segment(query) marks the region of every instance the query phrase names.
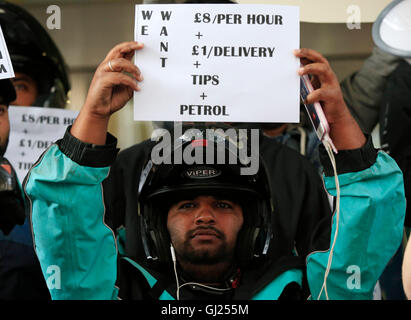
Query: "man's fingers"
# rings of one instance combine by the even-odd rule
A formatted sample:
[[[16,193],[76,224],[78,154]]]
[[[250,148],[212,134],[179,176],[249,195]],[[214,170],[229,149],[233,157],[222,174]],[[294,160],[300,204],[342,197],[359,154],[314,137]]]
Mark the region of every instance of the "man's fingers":
[[[336,94],[335,90],[334,90],[330,88],[321,88],[313,91],[308,95],[305,102],[308,104],[313,104],[314,102],[327,101],[335,100],[335,96]]]
[[[334,74],[329,65],[328,64],[320,63],[312,63],[306,65],[302,67],[297,71],[300,76],[305,74],[316,75],[319,79],[321,83],[325,81],[329,81],[333,80]]]
[[[326,58],[323,55],[316,51],[312,49],[305,48],[301,48],[301,49],[294,50],[294,56],[304,59],[302,60],[307,59],[314,62],[319,62],[328,64],[328,62]]]
[[[107,61],[118,58],[125,58],[129,60],[130,60],[133,55],[135,50],[138,50],[143,48],[143,44],[138,42],[132,41],[130,42],[124,42],[117,45],[108,53],[104,61]]]
[[[309,93],[309,94],[306,98],[306,99],[305,103],[309,104],[313,104],[314,102],[318,102],[324,99],[324,95],[322,90],[318,89],[317,89],[313,91]]]
[[[123,85],[129,87],[135,91],[139,91],[141,89],[140,88],[135,80],[129,76],[122,73],[119,73],[114,72],[110,73],[106,73],[105,78],[105,83],[112,87],[114,86]]]
[[[104,62],[103,66],[103,70],[106,72],[127,72],[131,74],[139,81],[143,81],[143,77],[142,77],[140,69],[136,66],[130,61],[124,58],[116,58],[118,59],[114,59],[107,61],[109,62]]]

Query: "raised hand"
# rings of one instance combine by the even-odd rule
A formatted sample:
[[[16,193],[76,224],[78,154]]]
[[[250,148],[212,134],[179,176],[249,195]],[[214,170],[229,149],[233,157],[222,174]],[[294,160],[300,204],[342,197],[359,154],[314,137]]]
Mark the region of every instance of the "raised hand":
[[[143,48],[143,44],[135,42],[125,42],[116,46],[108,53],[106,57],[97,68],[89,88],[88,94],[85,102],[71,130],[71,134],[80,140],[84,142],[96,144],[105,144],[108,122],[112,114],[122,108],[133,96],[133,92],[139,90],[137,82],[143,80],[140,70],[132,61],[135,51]]]
[[[325,57],[315,50],[303,48],[295,51],[295,56],[300,58],[301,62],[304,66],[299,69],[299,75],[307,74],[312,75],[311,81],[315,90],[308,95],[306,102],[310,104],[316,102],[320,102],[323,108],[324,113],[330,126],[330,136],[336,148],[340,150],[360,148],[365,144],[366,140],[360,128],[350,113],[344,101],[339,82],[329,63]]]

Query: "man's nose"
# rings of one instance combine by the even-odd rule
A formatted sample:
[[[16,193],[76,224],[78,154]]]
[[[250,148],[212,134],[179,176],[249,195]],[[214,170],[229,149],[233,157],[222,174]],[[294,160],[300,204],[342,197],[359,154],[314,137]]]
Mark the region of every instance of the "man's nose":
[[[196,212],[195,216],[195,220],[196,224],[214,224],[215,222],[215,213],[212,207],[208,204],[201,204]]]

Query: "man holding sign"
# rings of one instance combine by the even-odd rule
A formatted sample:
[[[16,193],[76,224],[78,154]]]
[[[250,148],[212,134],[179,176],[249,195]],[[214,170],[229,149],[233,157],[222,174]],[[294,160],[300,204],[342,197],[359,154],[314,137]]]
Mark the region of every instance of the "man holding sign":
[[[144,50],[142,43],[128,42],[114,47],[97,69],[91,84],[86,101],[75,122],[62,139],[50,147],[28,174],[25,189],[31,203],[34,239],[44,274],[50,266],[58,266],[65,277],[60,288],[51,289],[53,299],[140,299],[144,298],[181,299],[221,298],[226,299],[252,299],[307,298],[358,299],[371,299],[375,283],[385,266],[400,244],[405,207],[402,175],[395,162],[384,153],[375,151],[369,138],[365,137],[351,116],[343,100],[338,82],[326,59],[318,52],[308,49],[295,50],[295,55],[306,65],[298,71],[299,75],[311,74],[317,82],[316,90],[306,98],[309,103],[321,101],[331,130],[330,135],[338,151],[336,159],[341,187],[341,204],[342,224],[330,216],[317,220],[316,208],[309,205],[301,208],[304,227],[294,221],[294,229],[289,228],[290,216],[276,211],[265,186],[282,180],[268,182],[262,163],[256,176],[241,176],[236,169],[240,162],[224,163],[225,170],[215,162],[208,164],[183,162],[184,170],[179,171],[176,163],[150,164],[150,152],[155,143],[149,141],[133,148],[139,151],[138,162],[130,163],[126,172],[109,169],[120,161],[127,163],[127,152],[117,159],[116,140],[106,131],[111,115],[122,108],[135,92],[139,92],[143,77],[140,69],[131,62],[135,51]],[[180,138],[194,150],[212,148],[211,140],[205,137],[187,136],[185,132]],[[325,172],[325,185],[333,195],[338,185],[334,185],[333,168],[322,150]],[[295,246],[305,234],[307,252],[300,252],[288,247],[287,237],[293,237]],[[361,285],[350,284],[348,270],[353,264],[361,271]],[[125,195],[133,195],[133,203],[139,202],[139,209],[127,215]],[[126,252],[115,239],[124,240],[123,230],[107,228],[118,226],[119,220],[126,224]],[[262,201],[255,212],[247,208],[249,196],[256,201]],[[124,257],[132,243],[139,243],[140,251]],[[161,211],[147,211],[151,201],[161,207]],[[152,176],[159,172],[168,172],[157,179]],[[260,248],[257,258],[252,248]],[[334,263],[328,263],[334,252]],[[117,258],[122,258],[117,271]],[[136,222],[141,228],[132,229]],[[155,189],[145,193],[150,186]],[[233,143],[240,150],[241,144]],[[134,177],[134,171],[141,173]]]

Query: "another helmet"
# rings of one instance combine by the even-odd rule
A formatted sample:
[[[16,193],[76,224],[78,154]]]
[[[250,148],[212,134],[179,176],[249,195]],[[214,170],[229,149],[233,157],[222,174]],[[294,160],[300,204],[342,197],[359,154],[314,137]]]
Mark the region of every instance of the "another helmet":
[[[236,261],[242,265],[246,265],[255,259],[264,257],[267,253],[272,237],[271,225],[272,221],[272,207],[269,182],[265,167],[259,156],[259,169],[256,174],[248,175],[241,175],[241,169],[247,167],[238,156],[240,149],[249,146],[248,140],[244,141],[233,141],[232,135],[225,135],[210,126],[206,126],[196,131],[185,131],[183,135],[175,140],[164,163],[156,164],[151,158],[146,164],[140,177],[138,207],[143,245],[147,259],[162,264],[166,264],[171,261],[170,248],[170,239],[166,224],[168,211],[171,205],[179,201],[202,195],[214,195],[236,201],[242,206],[244,223],[237,239]],[[195,154],[201,154],[201,160],[193,163],[187,163],[183,158],[180,164],[175,161],[181,154],[186,154],[191,151]],[[221,161],[223,153],[225,161]]]
[[[25,218],[25,211],[24,202],[16,173],[9,161],[1,156],[0,157],[0,200],[2,208],[0,214],[0,229],[5,235],[9,234],[16,224],[23,225]]]
[[[13,4],[4,1],[0,1],[0,23],[15,72],[21,72],[29,75],[36,81],[38,88],[39,96],[34,104],[38,106],[64,108],[67,101],[67,95],[70,89],[70,85],[67,72],[67,68],[63,58],[54,42],[47,32],[33,16],[23,9]]]
[[[10,79],[1,79],[0,82],[0,104],[7,105],[7,106],[13,101],[16,99],[16,93],[14,88]]]

